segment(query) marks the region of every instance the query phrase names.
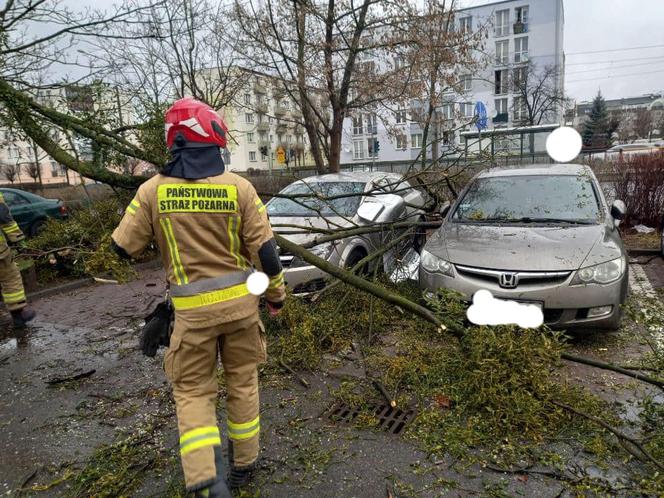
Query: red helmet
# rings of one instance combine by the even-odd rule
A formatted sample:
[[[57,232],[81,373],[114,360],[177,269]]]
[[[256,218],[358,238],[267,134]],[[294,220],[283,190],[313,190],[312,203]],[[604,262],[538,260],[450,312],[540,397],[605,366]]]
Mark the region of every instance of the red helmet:
[[[228,130],[222,119],[216,111],[206,104],[190,97],[186,97],[176,101],[165,114],[165,129],[167,146],[170,150],[174,144],[177,136],[181,135],[188,142],[215,144],[222,148],[226,147],[226,134]]]

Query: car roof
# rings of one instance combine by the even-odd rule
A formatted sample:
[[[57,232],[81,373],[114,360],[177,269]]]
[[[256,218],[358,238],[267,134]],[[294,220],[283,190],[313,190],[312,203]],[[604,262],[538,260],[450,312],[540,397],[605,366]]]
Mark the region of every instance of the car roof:
[[[587,165],[560,163],[548,165],[526,165],[503,168],[501,167],[488,169],[478,174],[477,178],[505,177],[510,176],[537,176],[560,175],[568,175],[572,176],[585,175],[592,175],[592,171]]]
[[[359,171],[357,172],[346,172],[313,176],[305,178],[299,181],[308,182],[367,182],[381,178],[388,178],[396,180],[401,180],[401,175],[389,172],[375,172]]]
[[[0,187],[0,192],[10,192],[21,195],[28,198],[28,199],[39,200],[44,200],[45,198],[34,193],[19,189],[13,188]]]

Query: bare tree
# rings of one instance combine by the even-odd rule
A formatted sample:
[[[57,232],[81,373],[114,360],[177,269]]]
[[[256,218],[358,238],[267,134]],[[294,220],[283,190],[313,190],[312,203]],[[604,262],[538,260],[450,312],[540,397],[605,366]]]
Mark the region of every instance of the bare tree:
[[[634,132],[637,138],[643,138],[647,139],[650,138],[650,135],[653,128],[653,119],[652,112],[648,109],[643,108],[637,110],[634,119],[634,125],[633,123]]]
[[[13,184],[19,178],[20,174],[20,166],[17,164],[6,163],[2,165],[1,172],[6,180]]]
[[[559,67],[548,65],[540,69],[535,63],[529,62],[522,66],[515,66],[512,70],[512,86],[515,96],[512,108],[515,123],[522,126],[530,126],[537,125],[554,120],[562,115],[563,110],[568,104],[569,99],[565,96],[562,85],[562,76]]]

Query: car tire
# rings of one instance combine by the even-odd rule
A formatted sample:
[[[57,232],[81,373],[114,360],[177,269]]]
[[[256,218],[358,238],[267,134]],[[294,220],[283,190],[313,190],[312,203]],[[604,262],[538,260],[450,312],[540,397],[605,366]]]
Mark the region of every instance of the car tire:
[[[45,219],[41,219],[36,221],[30,226],[29,232],[30,236],[36,236],[40,234],[46,227],[47,223]]]
[[[366,251],[362,248],[355,248],[348,257],[344,265],[347,270],[349,270],[355,266],[361,260],[368,255]],[[370,272],[370,268],[368,263],[362,266],[358,271],[358,274],[362,275],[366,275]]]

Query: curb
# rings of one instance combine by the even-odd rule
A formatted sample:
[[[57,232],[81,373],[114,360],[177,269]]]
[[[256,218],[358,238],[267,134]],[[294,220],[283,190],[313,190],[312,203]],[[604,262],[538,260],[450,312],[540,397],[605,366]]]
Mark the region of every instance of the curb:
[[[633,249],[628,248],[627,251],[630,256],[652,256],[661,254],[661,249],[639,248],[631,248]]]
[[[31,293],[27,293],[27,297],[31,300],[35,300],[54,295],[69,292],[92,285],[96,283],[93,278],[85,278],[83,279],[75,280],[70,282]],[[160,268],[161,262],[158,258],[153,260],[132,265],[133,269],[137,271]]]

